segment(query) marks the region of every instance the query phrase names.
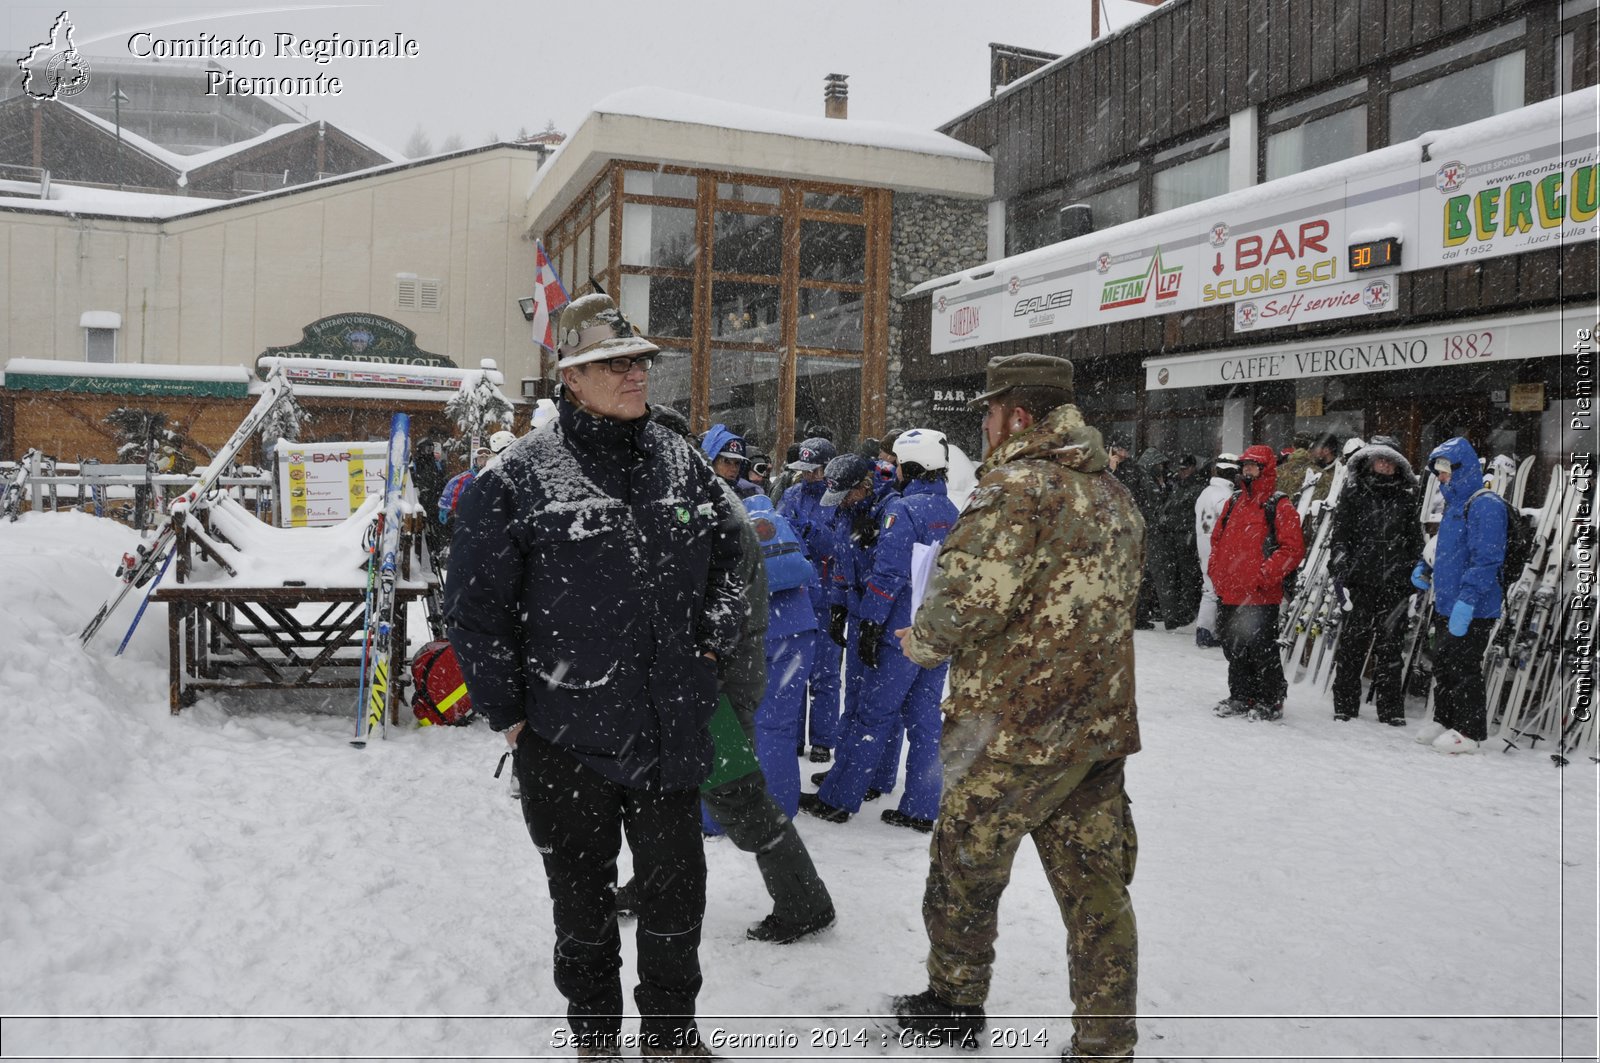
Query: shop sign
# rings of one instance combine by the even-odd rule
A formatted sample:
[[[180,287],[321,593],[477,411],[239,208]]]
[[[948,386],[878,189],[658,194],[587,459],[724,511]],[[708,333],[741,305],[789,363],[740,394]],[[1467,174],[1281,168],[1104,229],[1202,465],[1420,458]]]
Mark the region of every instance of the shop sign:
[[[1417,172],[1420,191],[1418,269],[1595,240],[1600,234],[1596,219],[1600,175],[1594,119],[1591,113],[1585,121],[1563,122],[1559,127],[1520,129],[1510,135],[1455,144],[1450,137]]]
[[[959,292],[954,289],[945,289],[933,297],[931,351],[938,352],[959,350],[999,341],[1002,337],[997,326],[999,311],[998,287],[991,283],[983,287]]]
[[[387,466],[387,442],[280,443],[276,449],[281,500],[279,520],[282,527],[313,527],[339,524],[358,510],[369,495],[382,495]]]
[[[1241,301],[1234,304],[1234,328],[1239,333],[1264,330],[1309,322],[1381,313],[1395,310],[1395,278],[1391,276],[1370,276],[1361,280],[1274,296]]]
[[[1266,218],[1221,217],[1211,225],[1199,306],[1247,300],[1263,301],[1345,280],[1347,250],[1345,234],[1344,183],[1320,191],[1315,199],[1271,203],[1273,214]]]
[[[1530,412],[1542,412],[1545,408],[1545,386],[1543,382],[1513,384],[1510,390],[1509,407],[1511,412],[1525,413]]]
[[[941,414],[966,413],[966,405],[970,398],[968,392],[964,389],[934,388],[932,391],[930,413]]]
[[[1146,361],[1146,387],[1151,390],[1296,379],[1344,377],[1372,373],[1562,355],[1564,330],[1559,312],[1513,318],[1501,318],[1373,335],[1346,337],[1296,344],[1236,349],[1213,354]]]
[[[1273,183],[1220,196],[1203,206],[1173,210],[1177,220],[1145,219],[998,262],[979,278],[963,278],[934,298],[932,350],[936,353],[1205,306],[1234,305],[1236,331],[1261,331],[1279,325],[1384,312],[1393,307],[1395,272],[1362,275],[1359,268],[1372,268],[1378,248],[1410,270],[1598,238],[1597,195],[1600,191],[1593,93],[1586,90],[1442,134],[1428,144],[1431,162],[1419,163],[1415,151],[1396,148],[1335,165],[1312,191],[1278,192]],[[1317,181],[1315,171],[1288,179],[1292,190]]]
[[[269,347],[257,358],[257,373],[264,380],[269,369],[262,361],[271,358],[303,358],[453,369],[458,368],[449,358],[417,348],[415,332],[400,323],[379,315],[361,312],[347,312],[323,318],[302,327],[302,339],[297,343],[279,347]]]

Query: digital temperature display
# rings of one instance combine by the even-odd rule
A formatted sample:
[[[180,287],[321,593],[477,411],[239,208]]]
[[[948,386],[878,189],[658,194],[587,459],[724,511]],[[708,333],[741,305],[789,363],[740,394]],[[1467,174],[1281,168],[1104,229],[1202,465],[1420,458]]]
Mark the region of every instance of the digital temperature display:
[[[1351,272],[1356,272],[1400,265],[1400,242],[1394,238],[1385,238],[1380,240],[1348,245],[1348,267]]]

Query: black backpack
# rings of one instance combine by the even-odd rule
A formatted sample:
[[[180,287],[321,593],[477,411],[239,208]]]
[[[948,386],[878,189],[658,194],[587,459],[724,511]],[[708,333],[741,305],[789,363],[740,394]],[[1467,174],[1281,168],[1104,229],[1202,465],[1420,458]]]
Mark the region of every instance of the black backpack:
[[[1486,487],[1476,492],[1468,499],[1463,512],[1463,520],[1467,519],[1471,505],[1481,497],[1486,496],[1494,497],[1506,509],[1507,523],[1504,557],[1499,570],[1499,582],[1503,595],[1515,584],[1534,554],[1534,533],[1528,518],[1513,507],[1495,491]]]

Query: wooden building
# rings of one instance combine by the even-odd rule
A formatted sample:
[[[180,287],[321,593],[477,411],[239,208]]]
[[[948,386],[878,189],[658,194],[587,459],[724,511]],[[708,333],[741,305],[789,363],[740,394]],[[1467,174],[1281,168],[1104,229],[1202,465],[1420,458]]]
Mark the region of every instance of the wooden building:
[[[1091,421],[1142,446],[1204,456],[1255,441],[1283,444],[1298,430],[1397,435],[1414,457],[1449,435],[1464,434],[1483,450],[1556,458],[1571,443],[1562,430],[1583,389],[1562,353],[1582,328],[1595,328],[1596,240],[1584,203],[1593,203],[1597,6],[1590,0],[1360,0],[1171,0],[1120,32],[1034,71],[942,128],[994,156],[997,203],[990,240],[1005,252],[921,286],[906,297],[905,385],[965,445],[977,437],[959,401],[975,389],[990,356],[1026,350],[1065,355],[1077,361],[1080,399]],[[1451,200],[1495,201],[1487,173],[1504,188],[1530,180],[1489,148],[1535,128],[1546,129],[1542,174],[1566,173],[1579,209],[1561,225],[1442,244],[1436,231]],[[1300,355],[1319,370],[1251,379],[1205,378],[1195,366]],[[1433,344],[1432,361],[1393,369],[1373,364],[1371,349],[1423,341]],[[1307,223],[1332,225],[1305,231],[1326,250],[1264,263],[1279,231],[1292,243]],[[1492,357],[1443,360],[1444,346],[1484,332],[1501,338]],[[1381,172],[1404,173],[1416,202],[1385,199],[1360,181]],[[1257,266],[1291,266],[1285,288],[1251,289]],[[1150,276],[1148,298],[1108,287]],[[1392,239],[1393,261],[1354,263]],[[984,311],[968,297],[987,286],[994,308]],[[1316,351],[1369,351],[1319,361]],[[1346,313],[1319,300],[1336,298],[1358,308]],[[1300,264],[1322,270],[1295,283]]]
[[[992,167],[986,155],[937,132],[847,119],[843,77],[828,79],[827,117],[797,116],[651,89],[628,90],[601,101],[541,173],[530,194],[524,224],[529,235],[542,238],[572,296],[600,288],[618,298],[621,310],[665,352],[651,375],[651,399],[683,410],[698,431],[720,421],[780,453],[810,425],[826,422],[841,446],[883,430],[898,372],[899,312],[890,295],[981,254]]]

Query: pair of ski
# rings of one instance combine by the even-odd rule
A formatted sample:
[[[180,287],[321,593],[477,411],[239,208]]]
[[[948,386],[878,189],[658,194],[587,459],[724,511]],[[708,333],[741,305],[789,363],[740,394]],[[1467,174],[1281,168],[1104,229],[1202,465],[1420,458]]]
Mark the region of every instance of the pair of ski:
[[[222,477],[277,405],[291,394],[292,387],[282,369],[278,367],[268,378],[256,404],[187,490],[171,502],[151,541],[132,554],[125,554],[118,573],[123,582],[122,587],[102,604],[80,633],[80,641],[86,646],[91,643],[108,619],[136,589],[149,585],[143,601],[118,649],[118,655],[125,649],[169,563],[176,546],[178,520],[185,518],[191,510],[206,505]]]
[[[1331,556],[1334,515],[1348,475],[1348,463],[1341,461],[1333,467],[1328,494],[1319,506],[1302,497],[1301,505],[1307,509],[1303,536],[1309,531],[1309,546],[1299,572],[1294,596],[1280,623],[1279,643],[1287,676],[1296,683],[1304,680],[1309,670],[1313,680],[1318,674],[1331,643],[1335,638],[1342,605],[1336,598],[1327,568]]]
[[[403,498],[410,453],[409,416],[398,412],[392,417],[383,503],[375,528],[368,533],[367,587],[364,608],[364,637],[353,746],[363,748],[374,733],[385,738],[387,722],[396,692],[390,665],[395,657],[404,658],[404,647],[395,645],[396,582],[399,570],[399,551]]]
[[[1560,466],[1553,470],[1551,483],[1536,527],[1533,554],[1506,598],[1499,627],[1492,639],[1486,698],[1491,724],[1498,715],[1500,726],[1497,736],[1511,749],[1524,737],[1531,744],[1561,729],[1562,694],[1567,686],[1565,644],[1574,610],[1563,609],[1562,586],[1575,527],[1573,519],[1587,482],[1579,476],[1563,477]]]

